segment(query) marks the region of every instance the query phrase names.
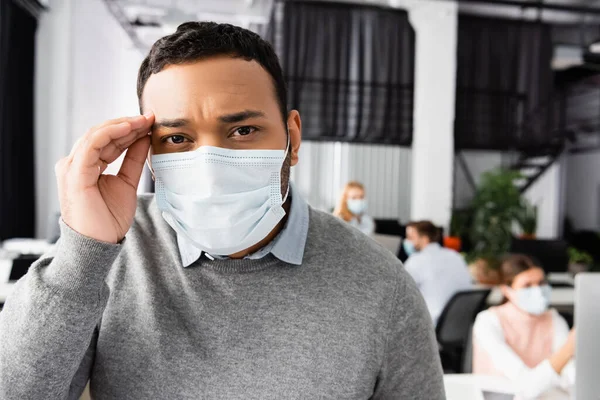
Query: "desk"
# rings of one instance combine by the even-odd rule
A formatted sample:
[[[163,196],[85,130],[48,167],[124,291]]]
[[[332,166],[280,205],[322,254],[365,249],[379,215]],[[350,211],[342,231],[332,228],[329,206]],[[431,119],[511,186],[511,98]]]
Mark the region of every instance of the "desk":
[[[14,283],[8,283],[9,278],[12,267],[12,259],[6,258],[0,258],[0,304],[3,304],[8,296],[12,291]]]
[[[572,274],[567,272],[563,273],[549,273],[547,276],[548,281],[552,283],[563,283],[568,284],[574,286],[575,282],[575,280]]]
[[[13,262],[14,261],[10,258],[0,258],[0,284],[2,284],[8,282],[12,268]]]
[[[514,394],[514,387],[508,379],[500,376],[489,376],[465,374],[458,374],[456,375],[444,375],[444,381],[447,400],[484,400],[483,396],[481,392],[486,391],[510,394]],[[552,390],[537,399],[544,400],[567,400],[571,398],[569,394],[560,390]]]
[[[380,234],[375,233],[371,235],[371,238],[379,243],[395,255],[397,255],[400,249],[402,242],[402,238],[399,236]]]

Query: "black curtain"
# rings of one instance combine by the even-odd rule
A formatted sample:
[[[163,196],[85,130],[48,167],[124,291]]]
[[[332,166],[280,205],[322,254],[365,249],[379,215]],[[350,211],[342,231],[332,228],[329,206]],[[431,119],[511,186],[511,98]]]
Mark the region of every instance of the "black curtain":
[[[455,126],[455,144],[458,149],[480,149],[503,150],[543,147],[553,144],[557,134],[558,115],[557,104],[553,95],[553,75],[551,64],[553,54],[552,33],[550,26],[540,22],[494,19],[460,15],[458,24],[456,113]]]
[[[289,90],[288,98],[290,107],[299,110],[303,119],[303,138],[307,140],[352,142],[359,143],[383,143],[410,146],[412,142],[415,34],[404,11],[348,4],[291,1],[277,3],[266,36],[274,45],[281,59]]]
[[[0,0],[0,240],[15,237],[33,237],[35,233],[34,129],[34,72],[35,34],[37,26],[37,19],[34,11],[42,9],[36,2]]]

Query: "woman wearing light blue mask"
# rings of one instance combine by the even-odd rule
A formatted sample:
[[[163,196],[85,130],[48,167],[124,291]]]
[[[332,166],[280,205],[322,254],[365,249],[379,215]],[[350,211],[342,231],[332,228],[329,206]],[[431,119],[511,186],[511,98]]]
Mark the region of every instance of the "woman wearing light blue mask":
[[[479,314],[474,325],[473,337],[474,345],[473,371],[478,374],[495,375],[502,375],[514,382],[518,393],[523,398],[536,398],[554,387],[568,389],[574,384],[575,374],[574,362],[575,338],[574,330],[569,331],[567,323],[555,310],[549,308],[551,290],[545,279],[545,272],[524,255],[513,255],[504,260],[501,267],[503,282],[502,291],[507,301],[503,305],[489,309]]]
[[[355,181],[351,181],[346,184],[340,198],[337,206],[333,214],[344,220],[368,235],[374,234],[375,224],[372,218],[366,214],[367,207],[367,203],[364,186],[360,183]]]

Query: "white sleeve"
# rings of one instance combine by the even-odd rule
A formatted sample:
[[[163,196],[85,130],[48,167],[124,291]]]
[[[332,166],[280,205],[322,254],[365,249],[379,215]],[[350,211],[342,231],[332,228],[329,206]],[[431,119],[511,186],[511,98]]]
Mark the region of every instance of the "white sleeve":
[[[552,310],[553,316],[553,325],[554,331],[553,348],[553,352],[558,351],[565,343],[568,337],[570,330],[567,323],[561,315],[554,309]],[[575,361],[572,359],[565,367],[562,372],[560,378],[560,385],[563,389],[568,390],[575,384]]]
[[[421,275],[423,269],[418,267],[418,255],[412,255],[405,261],[404,266],[406,270],[411,276],[416,283],[418,288],[421,289],[423,279]]]
[[[374,234],[375,230],[375,224],[374,219],[367,215],[364,215],[361,220],[361,229],[365,234],[370,235]]]
[[[493,312],[488,310],[481,313],[477,316],[474,327],[473,335],[479,347],[488,354],[495,368],[515,384],[516,395],[526,399],[536,398],[548,390],[554,387],[560,386],[560,378],[553,369],[548,359],[544,360],[534,368],[529,368],[512,349],[505,341],[503,331],[499,319]]]

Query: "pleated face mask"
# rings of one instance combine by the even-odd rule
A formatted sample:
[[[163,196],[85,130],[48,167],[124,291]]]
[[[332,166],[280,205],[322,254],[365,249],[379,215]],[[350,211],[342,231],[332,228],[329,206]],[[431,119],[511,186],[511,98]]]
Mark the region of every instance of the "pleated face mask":
[[[288,194],[281,196],[281,170],[289,148],[289,136],[286,150],[234,150],[216,147],[204,146],[192,152],[161,154],[152,156],[152,163],[155,179],[156,201],[164,219],[177,233],[186,237],[190,242],[203,251],[216,255],[230,255],[249,248],[258,243],[268,235],[285,216],[285,212],[282,206]]]

